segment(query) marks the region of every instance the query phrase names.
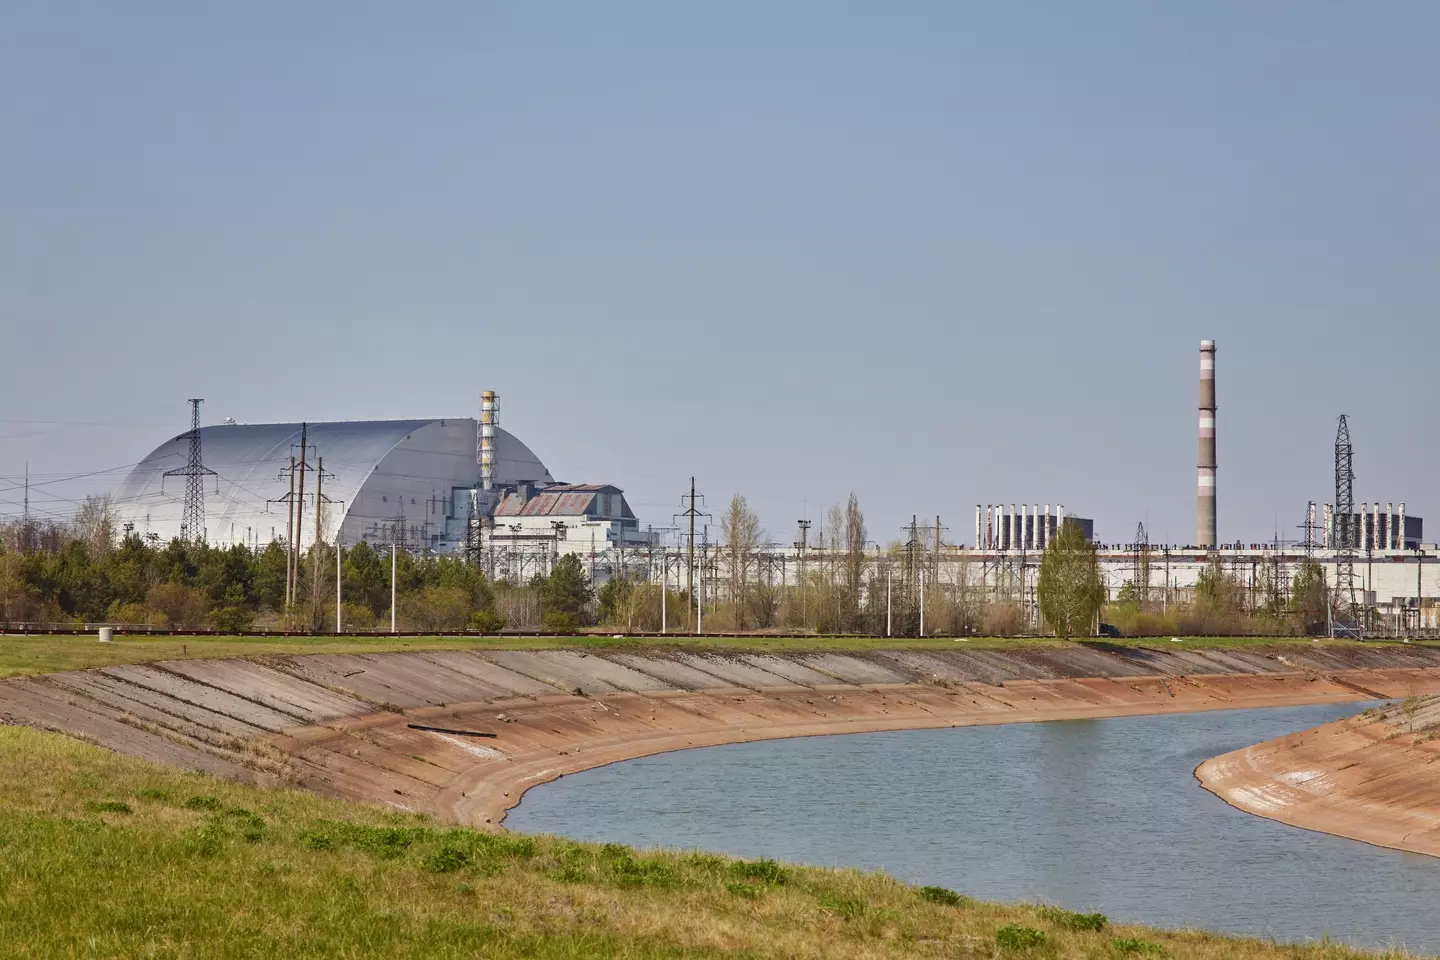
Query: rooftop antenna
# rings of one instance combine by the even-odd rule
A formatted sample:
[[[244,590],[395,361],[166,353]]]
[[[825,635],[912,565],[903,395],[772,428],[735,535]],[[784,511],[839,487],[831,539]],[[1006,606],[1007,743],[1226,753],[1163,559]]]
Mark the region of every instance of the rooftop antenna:
[[[202,543],[206,540],[204,497],[204,476],[216,476],[218,493],[218,474],[203,465],[199,419],[199,408],[204,398],[189,399],[192,409],[191,430],[177,438],[177,441],[189,439],[189,448],[186,466],[165,472],[163,476],[186,476],[186,489],[180,536],[181,541],[193,543]]]

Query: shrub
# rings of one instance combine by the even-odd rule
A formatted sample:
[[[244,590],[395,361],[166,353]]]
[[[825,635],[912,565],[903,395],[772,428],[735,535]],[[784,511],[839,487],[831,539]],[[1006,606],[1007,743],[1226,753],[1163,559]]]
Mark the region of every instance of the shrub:
[[[152,587],[147,595],[146,606],[152,611],[163,615],[172,626],[183,629],[199,627],[204,621],[210,600],[202,589],[172,583],[162,583]]]
[[[212,628],[223,633],[243,633],[248,631],[252,628],[254,621],[253,612],[242,606],[225,606],[212,610],[208,618]]]
[[[1037,914],[1048,921],[1069,929],[1080,931],[1102,931],[1109,920],[1104,914],[1096,913],[1078,913],[1055,907],[1044,906],[1037,908]]]
[[[185,803],[184,808],[192,810],[213,811],[217,811],[221,809],[222,805],[219,799],[213,796],[199,795],[190,797]]]
[[[200,829],[188,831],[183,837],[183,842],[188,851],[195,855],[205,857],[211,856],[218,852],[223,844],[225,838],[224,829],[212,821]]]
[[[122,813],[127,814],[132,812],[131,808],[127,803],[119,801],[90,801],[85,804],[87,810],[94,812]]]
[[[995,936],[997,947],[1008,950],[1027,950],[1045,943],[1047,938],[1043,932],[1036,929],[1015,925],[1008,925],[998,929]]]
[[[342,622],[346,631],[367,631],[373,629],[376,624],[376,617],[374,612],[367,603],[348,602],[343,604],[342,611]]]
[[[1012,602],[997,602],[989,605],[986,610],[983,629],[988,636],[1014,636],[1023,632],[1025,624],[1024,614],[1019,605]]]
[[[588,882],[590,878],[590,873],[578,864],[570,863],[562,866],[550,874],[551,878],[561,883],[579,883]]]
[[[937,886],[926,886],[921,888],[919,892],[921,897],[930,902],[946,905],[957,906],[962,904],[966,898],[949,889]]]
[[[1114,950],[1121,953],[1159,956],[1164,954],[1164,949],[1161,945],[1136,938],[1127,937],[1125,938],[1115,938],[1110,941],[1110,947]]]
[[[146,608],[143,603],[116,601],[110,605],[106,614],[106,620],[112,624],[136,626],[164,626],[154,621],[161,619]]]
[[[541,622],[544,630],[549,632],[563,634],[572,634],[580,628],[580,620],[578,614],[562,611],[549,611],[543,614]]]
[[[303,831],[299,836],[299,841],[306,849],[321,851],[334,849],[336,845],[334,838],[327,833],[317,830]]]
[[[674,869],[667,864],[658,861],[637,859],[627,852],[613,858],[610,864],[610,869],[613,879],[621,886],[643,886],[667,888],[678,885],[680,878]]]
[[[780,885],[786,883],[787,877],[785,869],[778,863],[770,858],[754,861],[738,861],[732,864],[730,870],[732,875],[744,879],[755,880],[771,885]]]
[[[479,611],[471,616],[471,628],[482,633],[489,634],[497,633],[505,628],[507,621],[505,616],[492,609]]]
[[[470,862],[470,857],[465,851],[452,847],[447,846],[433,852],[422,859],[422,868],[431,873],[444,873],[453,872],[467,866]]]
[[[398,612],[400,620],[409,628],[424,631],[445,631],[462,629],[469,624],[472,612],[472,597],[461,587],[428,586],[417,592],[401,595]]]
[[[859,919],[865,913],[865,904],[861,901],[839,897],[829,893],[820,893],[816,898],[823,909],[839,915],[846,920]]]

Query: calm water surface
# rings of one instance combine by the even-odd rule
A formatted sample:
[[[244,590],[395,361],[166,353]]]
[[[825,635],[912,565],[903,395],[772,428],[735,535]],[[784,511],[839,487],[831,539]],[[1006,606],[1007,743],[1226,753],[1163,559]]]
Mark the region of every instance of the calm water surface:
[[[1192,769],[1211,756],[1358,713],[1365,705],[1351,704],[1167,716],[863,734],[750,743],[677,752],[584,772],[532,790],[505,821],[511,829],[647,847],[692,848],[818,865],[881,868],[908,882],[944,885],[982,899],[1043,901],[1159,926],[1188,926],[1295,941],[1328,936],[1363,946],[1403,945],[1418,952],[1440,953],[1440,859],[1401,853],[1290,827],[1233,809],[1200,787]]]

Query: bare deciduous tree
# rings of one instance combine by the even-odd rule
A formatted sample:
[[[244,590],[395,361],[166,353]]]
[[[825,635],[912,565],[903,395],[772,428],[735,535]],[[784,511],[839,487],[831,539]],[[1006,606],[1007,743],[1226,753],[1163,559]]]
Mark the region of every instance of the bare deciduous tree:
[[[845,508],[843,548],[845,552],[843,575],[844,629],[854,631],[859,629],[861,615],[860,606],[865,568],[865,549],[867,533],[864,518],[855,494],[851,492]],[[840,548],[841,544],[837,542],[836,547]]]
[[[721,525],[726,544],[725,548],[728,565],[730,600],[734,610],[735,627],[743,630],[750,572],[757,560],[756,555],[762,536],[758,514],[752,509],[743,495],[737,494],[732,497],[726,513],[722,518]]]
[[[75,538],[85,544],[92,559],[101,560],[108,556],[115,544],[117,530],[115,513],[110,495],[89,495],[82,501],[72,519],[71,526]]]

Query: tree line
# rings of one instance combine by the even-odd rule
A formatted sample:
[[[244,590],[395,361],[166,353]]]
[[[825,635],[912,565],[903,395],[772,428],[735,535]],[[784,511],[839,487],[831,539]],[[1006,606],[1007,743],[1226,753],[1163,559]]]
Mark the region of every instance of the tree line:
[[[1324,570],[1310,562],[1288,577],[1274,565],[1248,586],[1216,559],[1183,603],[1127,582],[1113,599],[1106,597],[1095,549],[1073,525],[1063,526],[1043,556],[1031,584],[1001,584],[972,561],[947,559],[942,569],[935,528],[920,527],[905,541],[872,542],[857,497],[829,508],[809,555],[779,555],[767,549],[760,519],[743,495],[733,497],[721,518],[722,543],[695,571],[704,594],[703,627],[706,631],[887,635],[948,635],[1091,634],[1103,618],[1128,635],[1302,633],[1323,621],[1328,600]],[[174,541],[163,543],[117,529],[107,498],[87,498],[69,524],[12,521],[0,527],[0,623],[105,624],[177,629],[330,631],[336,628],[336,565],[334,545],[318,543],[302,553],[289,603],[286,598],[288,550],[282,539],[258,550]],[[614,576],[595,590],[578,555],[566,555],[524,584],[493,581],[458,557],[396,552],[393,563],[389,552],[364,542],[344,549],[339,568],[342,628],[347,631],[385,630],[392,623],[406,631],[578,630],[590,626],[637,632],[693,632],[702,626],[693,595],[644,576]]]

